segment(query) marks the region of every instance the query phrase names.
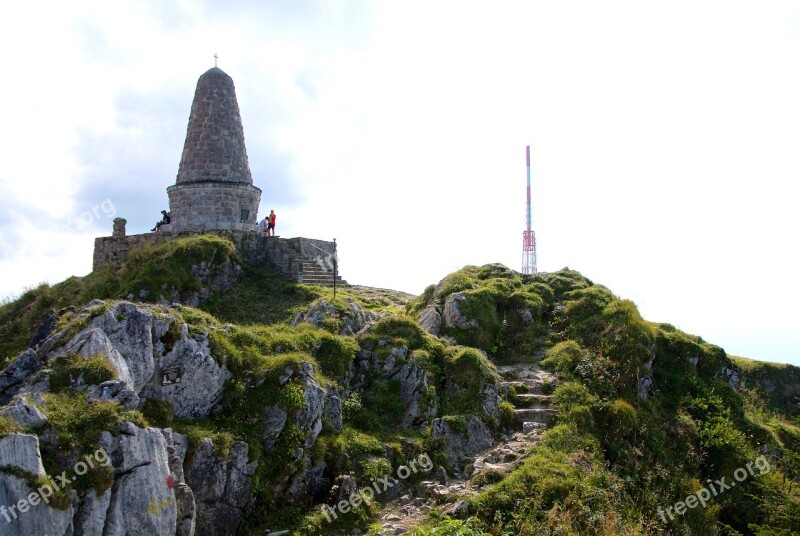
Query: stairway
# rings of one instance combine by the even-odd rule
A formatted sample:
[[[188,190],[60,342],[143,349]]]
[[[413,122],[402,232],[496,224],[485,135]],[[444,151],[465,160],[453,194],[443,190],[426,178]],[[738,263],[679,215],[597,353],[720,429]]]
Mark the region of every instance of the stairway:
[[[334,282],[333,272],[329,258],[330,254],[333,250],[333,243],[302,238],[285,239],[278,237],[264,237],[260,238],[264,241],[264,246],[267,260],[285,276],[297,282],[310,285],[333,286]],[[335,281],[337,285],[349,285],[338,273]]]
[[[553,420],[558,411],[551,407],[552,395],[548,394],[556,384],[556,376],[544,370],[537,364],[517,364],[498,367],[498,371],[505,380],[501,388],[516,392],[516,406],[514,411],[515,421],[524,433],[537,429],[546,428]]]
[[[304,261],[302,266],[302,278],[300,282],[310,285],[333,286],[334,282],[333,271],[329,268],[323,269],[317,262],[311,261]],[[336,285],[347,285],[348,283],[337,274],[336,279]]]

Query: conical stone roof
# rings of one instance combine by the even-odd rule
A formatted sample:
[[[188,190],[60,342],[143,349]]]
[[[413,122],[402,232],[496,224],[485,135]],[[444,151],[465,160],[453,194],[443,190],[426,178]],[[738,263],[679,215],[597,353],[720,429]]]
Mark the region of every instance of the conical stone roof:
[[[176,184],[203,182],[227,182],[253,184],[245,147],[243,129],[233,81],[231,77],[217,67],[213,67],[203,74],[198,81],[191,109],[186,138],[177,176]]]

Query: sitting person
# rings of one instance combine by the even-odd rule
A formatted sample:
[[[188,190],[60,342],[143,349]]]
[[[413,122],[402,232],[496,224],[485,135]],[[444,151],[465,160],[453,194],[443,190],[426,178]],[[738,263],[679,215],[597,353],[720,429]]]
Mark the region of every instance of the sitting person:
[[[171,213],[169,213],[165,210],[161,211],[162,216],[162,220],[156,223],[155,227],[150,231],[158,231],[162,225],[169,224],[171,223]]]

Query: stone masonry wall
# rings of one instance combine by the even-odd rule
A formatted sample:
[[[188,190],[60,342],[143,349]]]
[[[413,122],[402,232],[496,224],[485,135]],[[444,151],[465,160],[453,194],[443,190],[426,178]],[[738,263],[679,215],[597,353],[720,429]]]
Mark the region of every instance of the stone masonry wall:
[[[313,264],[317,263],[318,250],[309,245],[313,244],[326,251],[333,252],[333,243],[299,237],[288,239],[269,237],[261,232],[230,229],[207,231],[232,241],[240,258],[244,263],[255,266],[269,263],[280,271],[284,276],[299,282],[303,282],[303,276]],[[180,237],[204,234],[199,232],[156,232],[138,235],[99,237],[95,239],[93,269],[97,270],[109,267],[119,267],[126,261],[132,250],[143,247],[152,246]]]
[[[261,189],[248,184],[203,182],[181,183],[171,186],[167,190],[172,221],[171,231],[222,229],[257,230],[257,213],[261,196]]]
[[[187,134],[177,176],[177,184],[200,181],[219,181],[252,184],[252,179],[245,147],[243,129],[233,81],[228,75],[215,66],[199,77],[192,105],[187,130]]]

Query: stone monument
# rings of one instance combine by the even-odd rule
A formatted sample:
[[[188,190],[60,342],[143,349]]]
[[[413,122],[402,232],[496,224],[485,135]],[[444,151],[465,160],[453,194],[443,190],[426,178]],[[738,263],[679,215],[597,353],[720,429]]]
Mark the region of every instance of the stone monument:
[[[115,219],[112,236],[95,238],[93,269],[116,268],[125,263],[134,249],[150,247],[182,237],[210,233],[226,238],[232,242],[241,260],[252,265],[270,264],[286,277],[302,283],[324,285],[347,284],[335,270],[336,243],[299,237],[286,239],[268,235],[257,230],[257,215],[262,191],[253,184],[246,151],[242,123],[232,78],[215,66],[203,74],[198,80],[189,118],[186,137],[175,184],[167,188],[172,223],[160,226],[157,232],[130,235],[126,233],[126,221],[122,218]]]
[[[161,232],[198,231],[223,229],[256,230],[258,209],[262,191],[253,185],[245,146],[243,128],[232,78],[217,67],[212,67],[199,78],[191,108],[186,137],[175,184],[167,188],[172,221],[169,226],[162,227]]]

